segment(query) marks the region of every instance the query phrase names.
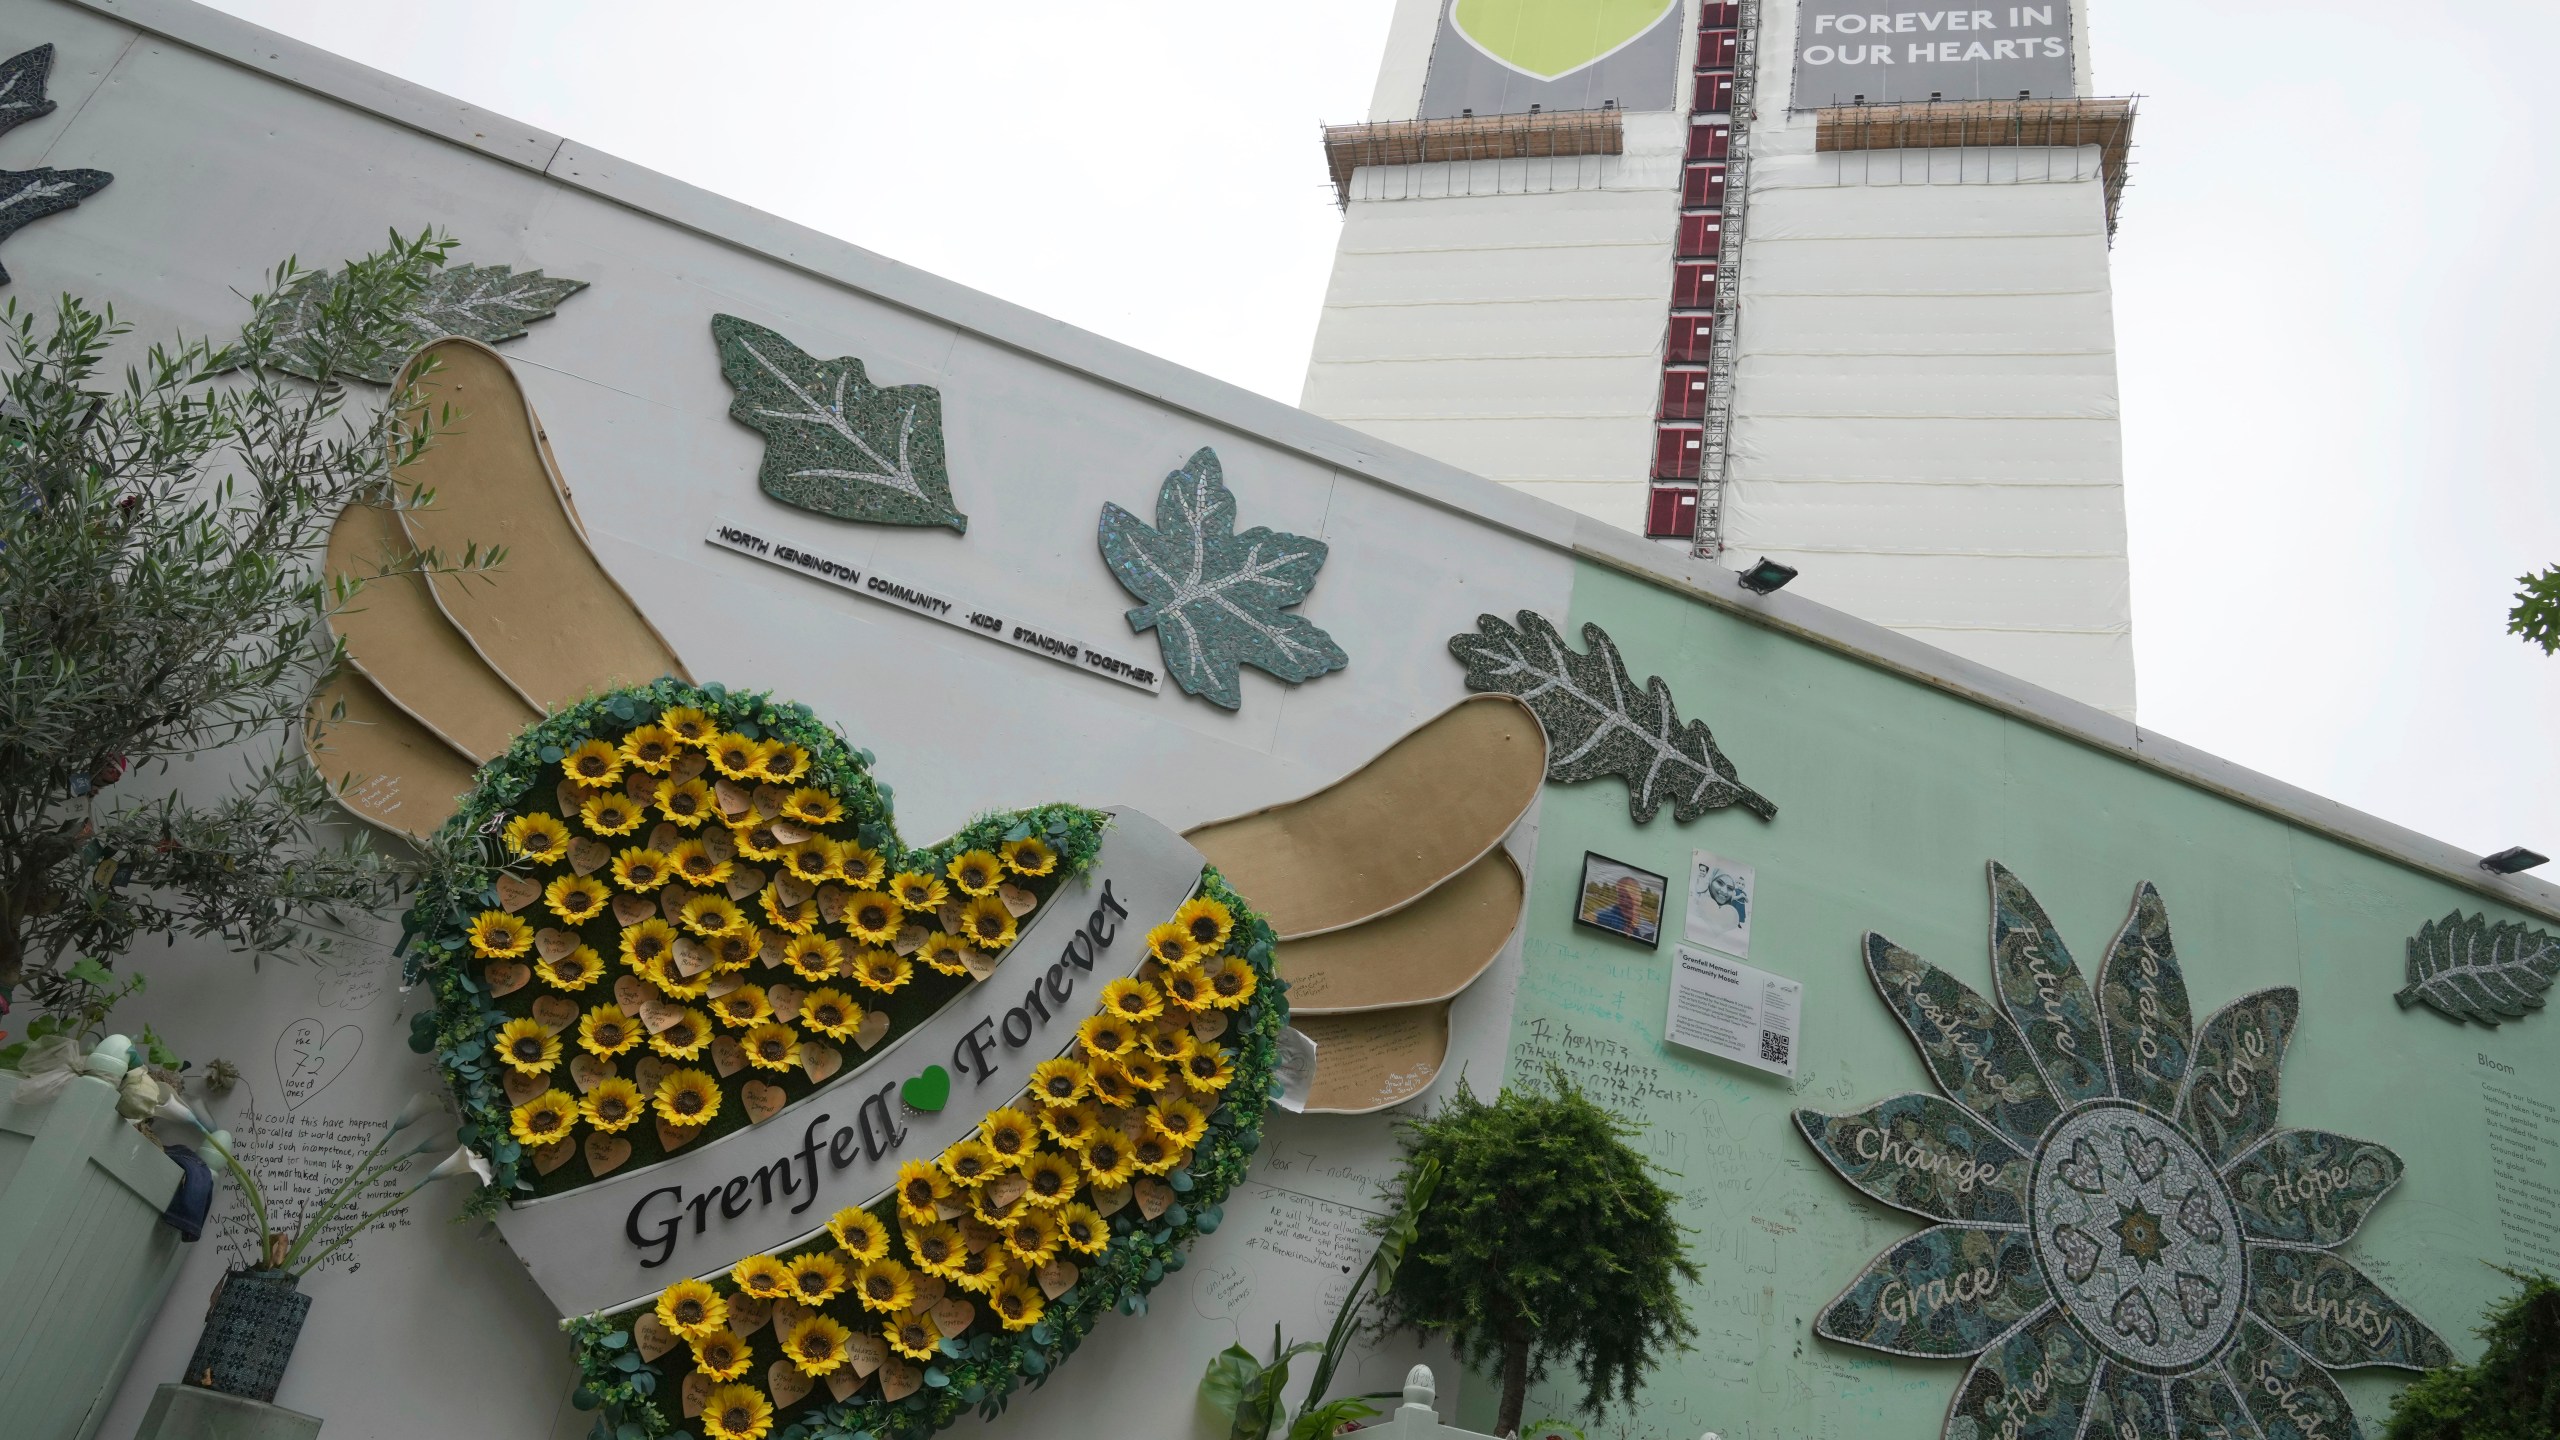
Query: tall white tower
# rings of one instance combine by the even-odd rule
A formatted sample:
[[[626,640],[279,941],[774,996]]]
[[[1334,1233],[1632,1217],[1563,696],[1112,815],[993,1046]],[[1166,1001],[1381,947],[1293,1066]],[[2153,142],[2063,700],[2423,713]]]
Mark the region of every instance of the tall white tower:
[[[1302,400],[1304,407],[1610,522],[1744,563],[1764,554],[1801,569],[1797,590],[2130,719],[2134,689],[2108,248],[2132,130],[2132,103],[2090,94],[2083,13],[2069,0],[1985,8],[1890,8],[1865,0],[1399,0],[1368,123],[1326,132],[1345,222]]]

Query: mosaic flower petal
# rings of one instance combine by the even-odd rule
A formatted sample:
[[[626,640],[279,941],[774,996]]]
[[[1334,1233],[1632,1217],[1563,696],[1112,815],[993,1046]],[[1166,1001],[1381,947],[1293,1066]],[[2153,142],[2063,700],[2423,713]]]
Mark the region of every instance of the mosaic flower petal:
[[[2382,1145],[2324,1131],[2292,1130],[2277,1132],[2230,1166],[2224,1174],[2249,1233],[2264,1239],[2327,1247],[2342,1244],[2353,1235],[2365,1217],[2400,1178],[2404,1168],[2396,1154]]]
[[[1989,867],[1993,919],[1992,954],[1994,976],[2003,1006],[2015,1022],[2055,1093],[2067,1104],[2112,1094],[2096,1007],[2084,978],[2047,914],[2018,877],[1995,861]]]
[[[1835,1116],[1812,1110],[1796,1111],[1796,1122],[1816,1149],[1845,1179],[1879,1202],[1936,1220],[2003,1225],[2025,1224],[2030,1158],[1962,1108],[1936,1095],[1914,1093],[1895,1097],[1865,1111]]]
[[[2225,1362],[2247,1408],[2266,1440],[2358,1440],[2358,1430],[2346,1397],[2327,1372],[2261,1322],[2244,1320],[2238,1340]]]
[[[2277,1112],[2279,1073],[2286,1046],[2298,1016],[2298,993],[2290,987],[2279,987],[2246,995],[2215,1014],[2202,1029],[2177,1117],[2216,1164],[2225,1164],[2273,1129]]]
[[[2251,1254],[2251,1308],[2255,1314],[2318,1363],[2333,1368],[2385,1365],[2416,1370],[2449,1363],[2455,1358],[2440,1337],[2350,1263],[2327,1252],[2258,1247]]]
[[[1870,931],[1863,941],[1869,972],[1882,997],[1902,1021],[1942,1090],[1951,1098],[1995,1124],[2020,1147],[2031,1149],[2042,1132],[2057,1119],[2061,1111],[2026,1045],[2007,1016],[1984,997],[1945,972]]]
[[[2260,1435],[2229,1375],[2213,1364],[2166,1382],[2177,1435],[2255,1437]],[[2168,1425],[2158,1425],[2151,1429],[2131,1433],[2166,1435],[2173,1433]]]
[[[1815,1321],[1818,1335],[1902,1355],[1952,1357],[1974,1355],[2049,1302],[2049,1292],[2036,1267],[2032,1244],[2024,1232],[1941,1226],[1922,1231],[1877,1258]]]
[[[1986,1352],[1968,1373],[1952,1405],[1944,1433],[1947,1440],[2076,1440],[2083,1432],[2083,1413],[2101,1356],[2058,1310],[2048,1310]]]
[[[2188,995],[2174,950],[2165,905],[2156,888],[2146,881],[2136,889],[2132,910],[2099,969],[2097,992],[2116,1094],[2142,1103],[2163,1114],[2174,1113],[2191,1058],[2193,1024]]]
[[[2114,1360],[2104,1361],[2087,1401],[2088,1425],[2085,1436],[2169,1436],[2167,1381]],[[2251,1434],[2244,1417],[2242,1426],[2231,1433],[2237,1437]]]

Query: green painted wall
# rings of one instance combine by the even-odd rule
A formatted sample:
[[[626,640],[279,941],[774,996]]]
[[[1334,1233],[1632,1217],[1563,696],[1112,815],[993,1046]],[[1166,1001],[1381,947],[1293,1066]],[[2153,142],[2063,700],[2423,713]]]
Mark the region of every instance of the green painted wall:
[[[2283,1070],[2281,1123],[2372,1138],[2398,1151],[2409,1172],[2344,1252],[2471,1357],[2471,1325],[2504,1280],[2482,1264],[2529,1258],[2502,1242],[2483,1086],[2488,1083],[2560,1107],[2560,1013],[2490,1031],[2395,1006],[2406,936],[2425,918],[2490,907],[2448,886],[2066,740],[1600,568],[1584,567],[1568,632],[1596,620],[1618,641],[1636,678],[1662,673],[1687,716],[1705,718],[1748,782],[1781,806],[1772,824],[1729,809],[1688,824],[1630,825],[1623,784],[1608,780],[1546,792],[1512,1043],[1511,1079],[1558,1061],[1598,1096],[1650,1126],[1644,1145],[1672,1172],[1705,1278],[1692,1297],[1698,1345],[1592,1435],[1755,1440],[1937,1436],[1966,1362],[1897,1360],[1815,1338],[1810,1321],[1878,1253],[1926,1223],[1867,1201],[1823,1166],[1789,1121],[1798,1105],[1843,1112],[1931,1084],[1915,1052],[1866,979],[1857,944],[1872,928],[1989,994],[1987,860],[2009,864],[2044,903],[2085,974],[2094,974],[2142,879],[2163,891],[2198,1024],[2232,998],[2272,984],[2301,987],[2303,1016]],[[1695,847],[1757,864],[1751,963],[1805,984],[1801,1079],[1790,1082],[1664,1045],[1671,939],[1652,951],[1570,923],[1585,849],[1681,878]],[[2405,1372],[2368,1370],[2341,1377],[2367,1424],[2378,1421]],[[1533,1392],[1529,1416],[1569,1411],[1573,1392],[1552,1385]],[[1469,1385],[1466,1420],[1488,1426],[1492,1385]],[[1677,932],[1681,882],[1675,877],[1669,932]]]

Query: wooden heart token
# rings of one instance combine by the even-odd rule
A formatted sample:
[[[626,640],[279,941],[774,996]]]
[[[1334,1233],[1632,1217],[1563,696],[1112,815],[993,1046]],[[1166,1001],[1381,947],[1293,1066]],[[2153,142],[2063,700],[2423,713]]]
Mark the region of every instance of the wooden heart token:
[[[975,980],[984,981],[994,973],[998,964],[997,957],[970,947],[962,952],[964,967]]]
[[[545,927],[535,932],[534,949],[546,961],[557,962],[572,953],[579,946],[579,939],[575,933],[553,927]]]
[[[787,1103],[788,1096],[781,1088],[758,1081],[749,1081],[741,1088],[741,1099],[752,1123],[760,1124],[769,1119]]]
[[[679,785],[699,777],[708,767],[707,757],[700,752],[687,750],[678,752],[671,763],[670,777],[674,783]]]
[[[626,974],[617,977],[614,983],[613,992],[617,1006],[625,1016],[636,1016],[654,995],[651,987],[635,975]]]
[[[545,994],[534,999],[530,1008],[531,1016],[543,1025],[549,1033],[557,1035],[578,1020],[579,1010],[577,1003],[564,996]]]
[[[957,903],[946,903],[938,909],[937,918],[944,933],[956,935],[962,933],[963,910]]]
[[[741,1338],[751,1337],[771,1319],[774,1303],[772,1299],[739,1292],[728,1296],[729,1328]]]
[[[960,1229],[965,1247],[972,1253],[982,1253],[1000,1241],[1001,1236],[994,1228],[975,1216],[971,1215],[961,1220]]]
[[[673,960],[679,972],[689,978],[711,968],[717,959],[709,948],[690,936],[679,936],[672,947]]]
[[[752,804],[758,819],[771,820],[781,816],[789,794],[777,785],[765,784],[756,787],[752,793]]]
[[[829,1372],[825,1379],[825,1383],[832,1397],[840,1403],[848,1400],[866,1384],[866,1377],[842,1366]]]
[[[921,1370],[898,1359],[885,1360],[879,1372],[884,1399],[893,1403],[912,1394],[922,1386],[923,1378]]]
[[[780,1020],[787,1023],[797,1021],[804,998],[804,992],[798,987],[786,983],[769,986],[766,991],[767,999],[774,1015]]]
[[[647,838],[647,848],[658,851],[662,854],[672,851],[684,839],[684,832],[671,822],[662,821],[651,830]]]
[[[974,1306],[967,1300],[956,1296],[948,1296],[932,1308],[930,1313],[937,1327],[946,1335],[961,1335],[975,1318]]]
[[[787,845],[797,845],[810,839],[814,833],[803,825],[786,818],[782,818],[777,814],[771,827],[776,838]]]
[[[813,1039],[802,1039],[801,1044],[801,1061],[804,1071],[813,1083],[823,1082],[838,1071],[842,1065],[842,1054],[831,1046]]]
[[[1021,1198],[1028,1188],[1028,1180],[1018,1173],[1008,1173],[986,1183],[985,1189],[995,1208],[1000,1211],[1008,1210]]]
[[[767,929],[763,932],[759,958],[763,965],[770,968],[778,968],[784,965],[789,936],[778,927]]]
[[[612,897],[611,905],[617,923],[626,928],[636,925],[659,914],[657,907],[643,896],[619,893]]]
[[[1202,1042],[1215,1040],[1226,1032],[1229,1022],[1225,1011],[1209,1010],[1194,1014],[1191,1018],[1190,1027],[1195,1037]]]
[[[495,888],[501,907],[510,913],[521,911],[542,895],[542,886],[533,880],[513,875],[502,874],[496,879]]]
[[[858,1045],[866,1051],[878,1045],[890,1028],[890,1019],[884,1010],[870,1009],[865,1012],[854,1037]]]
[[[653,1055],[643,1055],[636,1061],[634,1075],[635,1083],[645,1097],[654,1097],[661,1086],[665,1077],[676,1068],[669,1060]]]
[[[768,878],[767,873],[756,866],[737,866],[725,883],[725,888],[730,898],[735,901],[743,901],[764,887]]]
[[[681,1388],[681,1401],[683,1413],[687,1418],[699,1417],[705,1407],[714,1383],[707,1373],[697,1369],[686,1375]]]
[[[914,1308],[928,1311],[948,1294],[947,1282],[941,1277],[919,1273],[914,1276]]]
[[[727,828],[713,827],[705,830],[701,837],[706,851],[715,860],[724,862],[732,861],[737,857],[738,849],[735,837]]]
[[[523,987],[532,978],[530,967],[517,961],[491,960],[484,965],[482,977],[493,997],[503,996]]]
[[[639,1017],[651,1034],[660,1034],[684,1018],[685,1007],[675,1001],[661,997],[649,999],[642,1007]]]
[[[565,778],[555,786],[555,799],[561,814],[567,817],[576,817],[587,799],[597,792]]]
[[[901,928],[892,941],[894,951],[903,956],[911,956],[921,949],[930,933],[925,927],[919,924],[910,924]]]
[[[969,1205],[955,1197],[938,1199],[934,1202],[937,1219],[947,1222],[957,1220],[969,1212]]]
[[[635,1320],[632,1328],[633,1342],[644,1361],[653,1361],[680,1343],[678,1338],[659,1321],[653,1311],[643,1310]]]
[[[777,1298],[773,1303],[773,1314],[777,1337],[786,1334],[807,1319],[812,1312],[808,1307],[791,1298]]]
[[[588,1093],[604,1080],[615,1076],[617,1072],[610,1062],[587,1053],[580,1053],[571,1057],[569,1068],[572,1081],[580,1094]]]
[[[1037,1273],[1038,1284],[1048,1299],[1055,1300],[1076,1283],[1080,1277],[1080,1268],[1073,1262],[1059,1257],[1043,1265]]]
[[[767,1380],[776,1410],[786,1409],[807,1396],[816,1381],[787,1359],[774,1361],[767,1371]]]
[[[1133,1189],[1141,1214],[1150,1222],[1159,1216],[1174,1203],[1175,1193],[1168,1184],[1150,1177],[1143,1177],[1134,1182]]]
[[[656,1130],[664,1149],[671,1151],[678,1149],[698,1138],[704,1132],[705,1126],[684,1127],[672,1125],[660,1118],[656,1123]]]
[[[600,841],[581,836],[572,838],[569,845],[569,855],[572,868],[580,875],[589,875],[606,865],[611,859],[611,848]]]
[[[998,893],[1001,902],[1012,916],[1018,919],[1029,914],[1037,905],[1037,898],[1029,891],[1009,883],[999,884]]]
[[[880,1335],[866,1331],[856,1331],[848,1337],[845,1346],[848,1369],[858,1379],[866,1379],[881,1367],[887,1356],[887,1346]]]
[[[1102,1216],[1109,1217],[1128,1205],[1132,1197],[1132,1189],[1128,1184],[1115,1187],[1090,1189],[1088,1198],[1093,1208]]]
[[[559,1169],[577,1154],[578,1144],[573,1139],[564,1138],[550,1144],[535,1148],[531,1152],[538,1173],[547,1175]]]
[[[628,1161],[632,1153],[630,1142],[619,1136],[592,1132],[584,1140],[584,1151],[591,1173],[600,1177],[609,1173]]]
[[[752,803],[749,792],[732,780],[723,777],[714,781],[714,792],[717,805],[723,814],[733,819],[747,814],[752,807]]]
[[[741,1044],[734,1037],[724,1034],[713,1038],[710,1050],[714,1066],[720,1076],[724,1078],[734,1075],[747,1066],[747,1059]]]
[[[815,884],[785,870],[774,878],[773,884],[777,899],[787,908],[795,908],[811,899],[817,890]]]
[[[706,998],[715,1000],[739,990],[747,984],[746,977],[738,974],[725,974],[716,976],[707,983]]]
[[[509,1068],[503,1073],[502,1086],[511,1105],[520,1106],[529,1103],[551,1088],[546,1077],[521,1073]]]
[[[843,886],[830,882],[819,886],[815,896],[822,920],[830,924],[840,923],[851,894]]]
[[[685,900],[690,898],[692,892],[683,890],[671,883],[660,891],[659,909],[664,919],[671,925],[680,923],[681,910]]]

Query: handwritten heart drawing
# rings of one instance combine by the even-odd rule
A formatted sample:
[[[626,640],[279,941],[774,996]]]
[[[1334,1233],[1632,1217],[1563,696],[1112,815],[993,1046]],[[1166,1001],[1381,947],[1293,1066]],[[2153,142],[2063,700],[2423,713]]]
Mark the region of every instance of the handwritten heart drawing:
[[[319,1019],[305,1017],[291,1022],[280,1035],[273,1053],[280,1086],[290,1114],[342,1075],[362,1047],[364,1034],[356,1025],[346,1024],[329,1031]]]

